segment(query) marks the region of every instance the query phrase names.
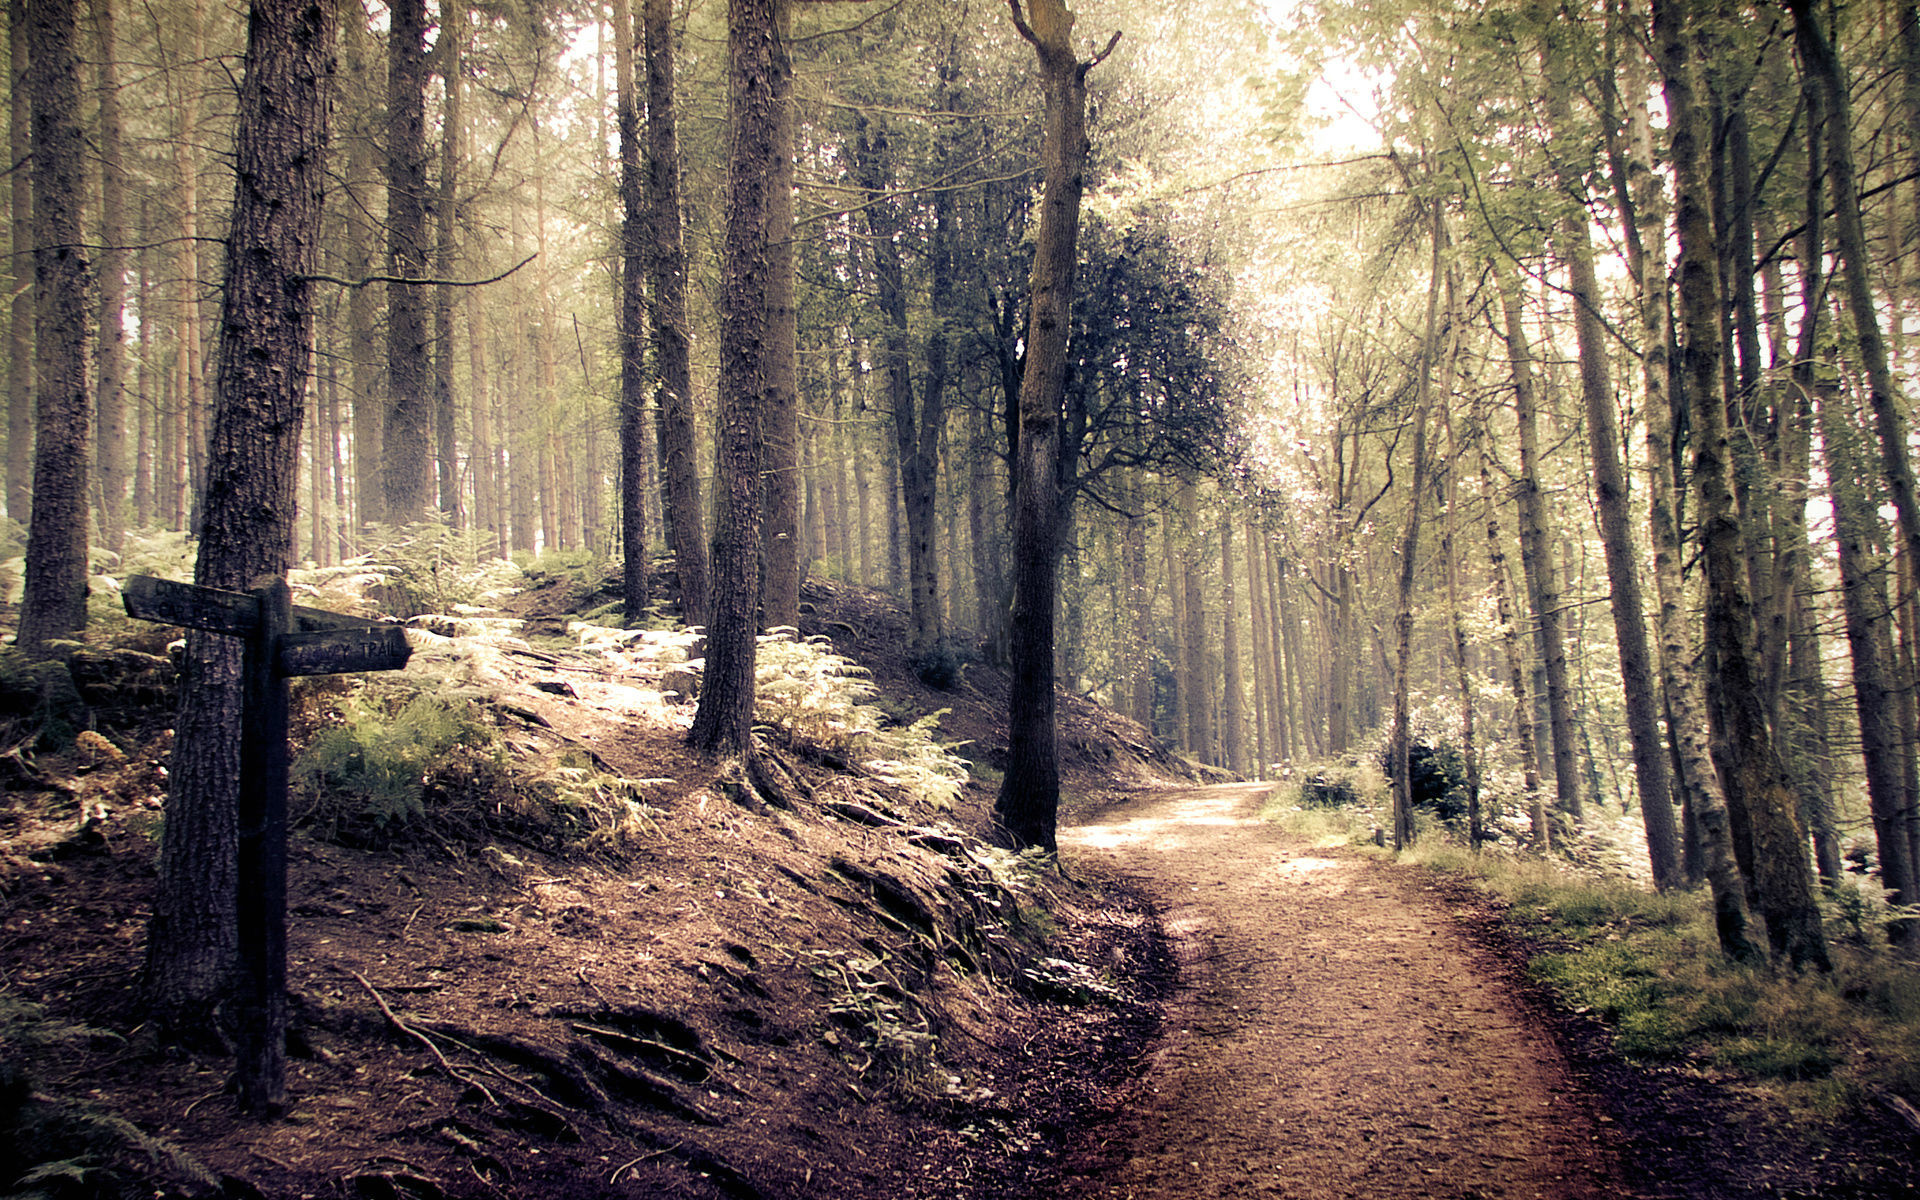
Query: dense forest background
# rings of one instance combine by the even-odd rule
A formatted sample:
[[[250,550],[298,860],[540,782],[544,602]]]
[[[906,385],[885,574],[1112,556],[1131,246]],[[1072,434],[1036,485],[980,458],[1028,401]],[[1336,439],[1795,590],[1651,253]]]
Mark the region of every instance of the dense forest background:
[[[1637,810],[1655,883],[1711,880],[1728,950],[1753,955],[1752,908],[1779,954],[1822,961],[1812,882],[1871,861],[1896,901],[1920,900],[1916,557],[1920,535],[1904,389],[1916,350],[1905,325],[1920,295],[1920,28],[1912,5],[1438,4],[1086,3],[1076,9],[1088,93],[1089,153],[1055,478],[1061,551],[1056,677],[1200,760],[1244,776],[1386,770],[1402,792],[1394,840],[1413,835],[1415,777],[1437,772],[1470,835],[1549,848],[1599,810]],[[300,470],[296,556],[322,566],[389,554],[624,556],[630,620],[704,619],[716,430],[724,430],[725,239],[729,215],[728,13],[722,4],[348,3],[344,4]],[[801,570],[905,596],[924,679],[948,685],[1010,649],[1012,462],[1040,195],[1041,113],[1032,50],[998,3],[845,1],[780,4],[769,309],[776,348],[756,431],[765,501],[763,624],[793,624]],[[98,574],[119,574],[130,547],[197,533],[204,494],[245,16],[235,5],[90,2],[72,25],[73,97],[39,89],[37,3],[13,3],[5,506],[12,554],[22,554],[49,456],[84,452],[85,499],[63,520]],[[59,249],[88,272],[85,353],[62,360],[49,344],[75,324],[33,276]],[[65,234],[35,190],[56,158],[72,175]],[[53,365],[85,361],[87,405],[49,403]],[[26,555],[22,645],[73,635],[79,619],[30,629],[36,562]]]

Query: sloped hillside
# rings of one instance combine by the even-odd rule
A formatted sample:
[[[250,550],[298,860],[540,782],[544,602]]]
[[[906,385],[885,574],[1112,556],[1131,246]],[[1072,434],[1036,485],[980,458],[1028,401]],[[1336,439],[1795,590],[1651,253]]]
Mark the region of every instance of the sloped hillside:
[[[935,737],[991,774],[1005,681],[976,665],[947,693],[925,688],[898,657],[900,616],[870,592],[814,585],[803,632],[834,642],[769,646],[767,768],[751,779],[685,752],[685,640],[665,633],[636,638],[566,619],[595,599],[552,579],[517,600],[517,624],[488,613],[417,621],[415,679],[321,683],[308,698],[292,887],[293,1115],[274,1126],[239,1119],[222,1088],[228,1062],[219,1047],[161,1048],[145,1035],[136,988],[164,785],[166,695],[119,696],[111,725],[57,753],[13,752],[0,873],[0,1022],[18,1055],[0,1083],[0,1191],[51,1196],[996,1196],[1045,1191],[1052,1134],[1124,1068],[1153,1023],[1152,988],[1166,977],[1149,916],[1135,902],[1079,885],[979,840],[990,787],[952,772],[952,754],[912,733],[920,719],[943,708]],[[1166,765],[1136,727],[1068,700],[1062,738],[1076,790],[1149,780]],[[381,740],[395,729],[439,748],[423,768]]]

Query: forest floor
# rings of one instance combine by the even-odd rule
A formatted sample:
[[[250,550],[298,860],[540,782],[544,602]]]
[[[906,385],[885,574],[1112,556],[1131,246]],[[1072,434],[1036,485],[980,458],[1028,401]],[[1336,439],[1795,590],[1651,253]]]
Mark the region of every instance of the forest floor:
[[[491,709],[502,753],[525,762],[582,752],[650,789],[646,836],[623,852],[559,857],[505,835],[354,849],[305,830],[293,843],[291,1115],[264,1125],[235,1112],[219,1047],[163,1047],[145,1027],[137,988],[167,747],[164,703],[108,726],[110,748],[0,759],[0,1197],[488,1198],[623,1197],[1017,1200],[1028,1197],[1378,1197],[1723,1200],[1920,1196],[1913,1144],[1888,1122],[1807,1123],[1729,1077],[1623,1063],[1599,1023],[1558,1009],[1523,977],[1531,946],[1480,891],[1356,847],[1315,845],[1258,817],[1270,784],[1197,787],[1129,721],[1063,696],[1063,873],[1028,874],[979,842],[993,787],[973,783],[947,812],[918,807],[868,774],[785,750],[807,796],[788,811],[743,805],[681,742],[688,710],[661,703],[654,681],[545,651],[507,656]],[[925,688],[908,669],[900,614],[873,593],[813,583],[805,629],[865,665],[900,721],[933,712],[991,780],[1006,681],[976,666],[949,692]],[[583,599],[558,586],[522,614],[556,633]]]

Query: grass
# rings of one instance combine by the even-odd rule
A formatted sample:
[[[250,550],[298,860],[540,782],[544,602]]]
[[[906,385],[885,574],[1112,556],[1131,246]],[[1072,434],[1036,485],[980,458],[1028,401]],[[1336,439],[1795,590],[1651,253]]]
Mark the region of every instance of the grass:
[[[1888,949],[1881,933],[1885,915],[1869,887],[1840,888],[1829,907],[1835,969],[1825,976],[1735,965],[1720,954],[1705,890],[1657,893],[1624,879],[1522,855],[1472,851],[1430,829],[1399,860],[1465,878],[1500,901],[1504,921],[1537,948],[1528,971],[1570,1010],[1602,1020],[1613,1030],[1617,1049],[1632,1061],[1712,1070],[1771,1089],[1792,1106],[1829,1116],[1869,1106],[1882,1094],[1920,1100],[1920,966]],[[1377,818],[1363,789],[1356,807],[1302,808],[1284,787],[1267,808],[1269,818],[1321,844],[1368,843]]]

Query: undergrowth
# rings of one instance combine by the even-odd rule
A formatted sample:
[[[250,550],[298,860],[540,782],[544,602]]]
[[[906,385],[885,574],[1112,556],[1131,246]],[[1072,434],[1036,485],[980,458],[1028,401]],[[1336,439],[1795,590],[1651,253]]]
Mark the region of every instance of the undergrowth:
[[[417,690],[416,683],[365,683],[347,702],[337,721],[317,731],[293,766],[292,780],[297,821],[322,837],[348,845],[383,849],[413,842],[470,843],[503,836],[551,850],[618,851],[655,831],[654,811],[642,798],[640,784],[602,771],[584,756],[559,755],[530,769],[512,759],[474,701]]]
[[[900,725],[875,700],[879,697],[866,669],[834,651],[829,639],[818,637],[801,640],[788,628],[760,637],[756,662],[756,722],[790,745],[801,742],[840,756],[891,783],[906,788],[936,809],[948,810],[969,778],[969,764],[953,752],[958,746],[938,742],[933,735],[946,709]]]
[[[1554,862],[1471,851],[1428,837],[1405,853],[1402,860],[1469,877],[1503,902],[1506,922],[1538,949],[1528,970],[1570,1009],[1604,1022],[1613,1030],[1617,1049],[1630,1060],[1711,1068],[1768,1085],[1793,1104],[1826,1114],[1867,1106],[1879,1095],[1920,1096],[1920,970],[1887,948],[1882,934],[1888,910],[1859,895],[1859,885],[1841,885],[1840,918],[1833,921],[1835,969],[1828,975],[1737,965],[1720,954],[1708,898],[1702,890],[1656,893],[1627,881],[1571,871]],[[1844,912],[1869,912],[1853,918],[1849,935]]]

